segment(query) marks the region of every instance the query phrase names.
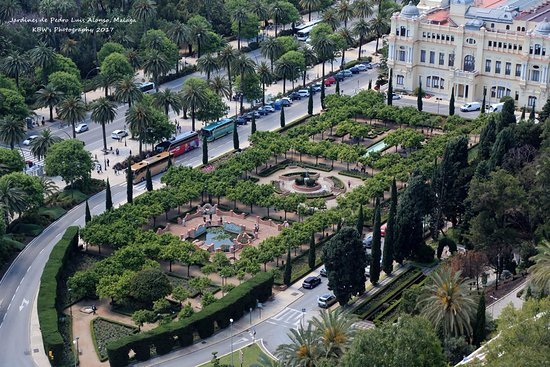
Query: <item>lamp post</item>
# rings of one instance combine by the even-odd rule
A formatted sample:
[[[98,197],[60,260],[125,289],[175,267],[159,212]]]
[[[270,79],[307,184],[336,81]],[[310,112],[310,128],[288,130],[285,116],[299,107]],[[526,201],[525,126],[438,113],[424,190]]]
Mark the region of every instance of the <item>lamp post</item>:
[[[87,80],[88,77],[91,72],[100,68],[96,66],[87,73],[84,79]],[[86,93],[88,92],[84,91],[84,101],[86,105],[87,102],[86,97]]]
[[[228,321],[230,321],[230,332],[231,338],[230,336],[231,350],[231,365],[232,367],[234,366],[233,359],[233,322],[234,320],[232,318]]]
[[[75,361],[74,366],[76,367],[78,364],[79,346],[79,338],[77,335],[73,341],[73,345],[74,343],[76,347],[75,352]]]
[[[201,43],[200,41],[201,37],[201,33],[198,33],[197,36],[197,42],[198,54],[197,58],[200,58],[201,56]]]
[[[305,316],[306,308],[302,308],[301,311],[302,311],[302,315],[301,326],[303,327],[305,320]]]
[[[494,306],[496,302],[493,302],[491,306],[491,316],[494,320]],[[491,295],[488,296],[495,301],[499,301],[497,300],[499,299]]]
[[[440,112],[440,101],[443,99],[441,98],[436,97],[437,105],[437,114],[441,113]]]

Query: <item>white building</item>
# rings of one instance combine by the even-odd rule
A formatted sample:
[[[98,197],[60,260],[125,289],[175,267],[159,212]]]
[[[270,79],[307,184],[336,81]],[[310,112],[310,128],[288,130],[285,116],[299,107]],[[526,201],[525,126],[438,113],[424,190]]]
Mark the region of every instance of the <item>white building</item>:
[[[424,92],[449,100],[451,93],[451,88],[455,88],[455,99],[461,102],[482,101],[485,87],[487,104],[494,103],[507,94],[514,98],[517,106],[533,106],[540,110],[549,96],[550,26],[550,0],[421,0],[418,7],[409,3],[400,13],[395,13],[391,19],[391,31],[387,38],[388,44],[388,66],[393,69],[393,84],[395,90],[414,91],[421,81]]]

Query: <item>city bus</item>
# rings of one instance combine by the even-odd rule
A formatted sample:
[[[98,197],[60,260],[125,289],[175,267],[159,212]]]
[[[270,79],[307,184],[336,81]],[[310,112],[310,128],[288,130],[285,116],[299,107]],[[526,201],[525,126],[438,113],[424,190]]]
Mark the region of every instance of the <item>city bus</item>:
[[[173,154],[174,158],[196,148],[199,146],[199,133],[192,131],[186,131],[171,139],[162,142],[155,146],[155,152],[160,153],[168,151]]]
[[[138,87],[141,92],[146,93],[154,90],[155,88],[155,84],[152,82],[143,82],[145,83],[141,83]]]
[[[225,118],[221,120],[210,124],[201,129],[201,135],[206,137],[207,141],[212,141],[228,134],[232,133],[234,121],[230,118]]]
[[[310,33],[314,27],[320,23],[321,23],[322,19],[318,19],[313,21],[305,23],[295,28],[296,33],[296,37],[298,41],[306,41],[310,34]]]
[[[146,159],[131,166],[132,175],[133,179],[133,183],[136,184],[144,181],[146,177],[147,168],[151,171],[151,177],[167,170],[169,166],[170,162],[173,158],[173,154],[170,152],[163,152],[151,157]]]
[[[304,23],[300,25],[295,27],[294,30],[297,32],[307,28],[312,27],[322,22],[322,19],[317,19],[312,21]]]

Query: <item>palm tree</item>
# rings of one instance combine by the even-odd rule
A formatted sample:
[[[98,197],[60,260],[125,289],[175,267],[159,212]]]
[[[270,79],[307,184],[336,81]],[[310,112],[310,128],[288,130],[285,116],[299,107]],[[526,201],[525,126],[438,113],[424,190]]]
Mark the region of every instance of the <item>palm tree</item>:
[[[144,23],[144,27],[147,24],[149,19],[153,18],[156,13],[156,3],[151,0],[138,0],[133,4],[133,8],[132,10],[133,16],[139,20]]]
[[[15,78],[16,84],[19,88],[19,80],[20,76],[26,74],[32,68],[26,56],[16,51],[14,51],[8,56],[4,60],[2,66],[2,70],[7,76]]]
[[[60,137],[53,135],[50,129],[44,129],[40,135],[31,142],[31,154],[39,160],[45,157],[50,147],[56,143],[62,141]]]
[[[290,329],[290,334],[288,335],[292,343],[279,345],[275,354],[283,366],[293,366],[314,367],[316,362],[320,357],[320,350],[317,335],[312,328],[312,324],[308,323],[306,330],[302,325],[297,329]]]
[[[531,258],[536,262],[536,263],[529,268],[529,272],[531,273],[531,282],[537,289],[546,294],[550,293],[550,242],[546,241],[537,247],[538,254]]]
[[[3,21],[7,21],[11,19],[17,15],[21,9],[19,2],[16,0],[5,0],[1,2],[0,3],[0,20]]]
[[[290,60],[285,60],[281,59],[276,62],[275,67],[275,71],[279,77],[280,76],[283,80],[283,94],[287,93],[286,92],[286,79],[292,75],[294,74],[295,68],[296,65]]]
[[[311,21],[311,17],[312,9],[315,8],[319,7],[321,5],[321,1],[319,0],[300,0],[299,3],[302,8],[308,10],[308,13],[309,21]]]
[[[424,295],[419,303],[422,315],[426,317],[433,325],[436,330],[442,329],[446,336],[469,336],[472,332],[472,321],[475,315],[477,303],[469,291],[466,279],[461,279],[459,271],[454,273],[450,267],[441,266],[429,275],[429,281],[424,287]]]
[[[45,197],[47,198],[59,191],[59,187],[56,185],[54,181],[49,178],[45,176],[41,176],[40,179],[40,184],[42,187],[44,194]]]
[[[188,79],[186,83],[185,83],[181,92],[181,96],[184,106],[188,108],[191,112],[192,126],[192,130],[195,131],[195,117],[197,109],[201,107],[206,102],[207,98],[207,91],[202,84],[192,82],[188,82],[193,79]]]
[[[191,53],[192,41],[190,32],[190,28],[185,24],[178,21],[174,21],[170,26],[167,33],[168,37],[180,48],[184,48],[184,45],[188,45],[189,49],[189,53]]]
[[[276,38],[277,36],[278,22],[280,18],[284,16],[284,11],[285,11],[283,7],[281,7],[279,2],[275,2],[271,8],[271,17],[272,17],[274,21],[275,31],[274,37]]]
[[[143,69],[145,73],[152,76],[155,83],[156,92],[158,93],[159,89],[159,79],[160,75],[164,75],[169,72],[171,67],[169,62],[166,58],[163,53],[155,50],[150,50],[152,51],[148,52],[143,63]]]
[[[307,70],[308,66],[313,65],[317,62],[317,59],[315,51],[310,47],[301,47],[299,51],[303,54],[304,58],[303,73],[303,86],[305,89],[306,83]]]
[[[52,122],[54,121],[53,116],[53,108],[57,105],[62,101],[64,97],[64,93],[49,83],[48,85],[36,92],[37,98],[37,104],[41,107],[48,107],[49,109],[50,117],[49,121]]]
[[[352,35],[349,29],[345,28],[342,28],[339,32],[340,35],[344,41],[343,48],[342,47],[341,63],[340,68],[342,69],[344,68],[345,54],[346,51],[349,46],[353,44],[354,40]]]
[[[55,54],[54,49],[41,42],[27,53],[33,66],[38,67],[42,69],[42,82],[46,82],[47,78],[47,69],[53,65],[55,61]]]
[[[240,75],[241,83],[243,82],[245,74],[247,74],[255,72],[255,67],[256,65],[254,61],[245,54],[239,52],[239,54],[233,63],[233,67],[234,71]],[[243,112],[243,97],[240,100],[240,105],[241,115]]]
[[[354,34],[359,37],[359,39],[358,60],[362,59],[361,58],[362,48],[364,39],[371,33],[371,29],[369,23],[364,19],[359,19],[353,26],[352,30],[353,34]]]
[[[132,66],[134,70],[135,71],[141,67],[142,60],[141,56],[137,50],[132,49],[128,49],[125,53],[125,57],[126,56],[128,61]]]
[[[230,44],[228,45],[220,51],[218,55],[218,59],[220,63],[220,65],[224,65],[227,71],[227,76],[229,83],[229,90],[231,96],[232,94],[232,87],[231,74],[231,70],[233,63],[237,57],[236,49],[235,51]]]
[[[269,10],[264,1],[260,0],[254,0],[250,3],[249,8],[250,12],[258,17],[258,19],[264,22],[264,26],[267,26],[267,22],[269,18]]]
[[[273,81],[273,75],[268,64],[264,61],[262,61],[257,67],[256,71],[259,77],[260,81],[262,85],[262,105],[265,105],[265,89],[266,85],[270,85]]]
[[[92,107],[91,120],[102,125],[102,130],[104,147],[104,151],[107,151],[107,144],[105,126],[107,123],[111,123],[116,117],[116,107],[115,103],[108,100],[107,98],[102,97],[93,102]]]
[[[62,43],[60,47],[60,50],[61,54],[67,57],[72,57],[76,55],[79,50],[79,43],[77,40],[70,38],[66,38]]]
[[[15,213],[21,213],[25,211],[28,206],[28,198],[25,192],[21,189],[15,185],[11,177],[9,177],[5,180],[0,181],[0,205],[4,207],[5,211],[5,218],[6,224],[8,224],[10,217],[13,217]]]
[[[354,319],[349,316],[349,314],[343,312],[341,308],[336,311],[331,312],[323,309],[320,313],[320,317],[314,317],[311,321],[319,338],[325,357],[330,358],[341,358],[351,343],[356,330],[353,327]]]
[[[336,47],[335,41],[328,37],[321,37],[313,44],[313,48],[317,56],[317,60],[322,61],[322,80],[324,83],[325,73],[325,62],[332,57],[333,57]]]
[[[327,23],[331,27],[334,32],[338,27],[340,23],[340,21],[338,15],[337,10],[331,7],[329,8],[323,12],[322,17],[323,23]]]
[[[350,0],[340,0],[340,1],[337,6],[337,13],[339,20],[344,22],[344,28],[347,28],[347,24],[349,20],[353,15],[354,11],[354,7],[353,6],[349,1]]]
[[[165,114],[168,116],[170,107],[178,115],[182,108],[182,103],[181,96],[169,89],[166,89],[153,95],[153,105],[160,109],[164,109]]]
[[[224,97],[228,99],[232,96],[231,95],[229,88],[229,82],[226,77],[218,75],[216,76],[210,80],[208,82],[209,87],[219,96]]]
[[[209,54],[204,55],[197,60],[197,69],[203,73],[207,73],[207,80],[210,80],[210,74],[217,71],[221,68],[217,59],[212,53],[207,53]]]
[[[232,21],[237,23],[237,48],[240,52],[241,44],[241,35],[242,23],[246,21],[248,18],[248,10],[245,6],[241,6],[240,3],[233,11],[231,14],[231,19]]]
[[[355,16],[360,18],[360,20],[365,20],[374,14],[374,5],[372,1],[370,0],[356,0],[353,4],[353,12]]]
[[[372,31],[376,36],[377,37],[376,41],[376,45],[375,52],[378,53],[379,40],[381,36],[387,32],[389,27],[388,21],[387,20],[384,14],[378,12],[377,16],[370,21],[370,27]]]
[[[133,76],[129,76],[124,78],[117,82],[114,96],[116,100],[120,102],[124,102],[128,103],[128,107],[131,107],[133,103],[137,101],[141,98],[143,94],[139,88],[134,81]]]
[[[12,150],[14,149],[15,145],[20,141],[25,138],[25,131],[24,124],[22,120],[18,120],[11,116],[5,116],[0,122],[0,140],[4,143],[9,145]]]
[[[143,143],[146,138],[147,129],[151,126],[153,117],[152,118],[151,108],[142,102],[138,102],[130,108],[128,110],[126,113],[126,121],[132,133],[138,136],[139,144],[139,154],[142,155],[142,149]]]
[[[71,124],[72,128],[73,138],[76,138],[76,133],[75,128],[76,124],[84,120],[86,115],[86,106],[80,97],[71,96],[63,100],[59,105],[59,117],[63,120]]]
[[[203,39],[207,37],[210,30],[210,28],[206,25],[201,22],[202,23],[196,23],[191,26],[190,31],[190,38],[194,44],[196,41],[197,49],[197,57],[200,58],[201,56],[201,39]]]
[[[262,56],[268,58],[270,61],[271,69],[272,74],[273,72],[274,60],[278,58],[282,55],[283,49],[282,45],[275,37],[269,37],[263,41],[262,41],[261,45],[260,52]]]

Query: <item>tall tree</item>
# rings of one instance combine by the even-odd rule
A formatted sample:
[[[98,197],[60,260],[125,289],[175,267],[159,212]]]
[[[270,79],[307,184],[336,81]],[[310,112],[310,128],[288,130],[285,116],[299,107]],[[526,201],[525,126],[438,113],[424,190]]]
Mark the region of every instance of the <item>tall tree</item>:
[[[269,37],[262,41],[260,48],[260,52],[262,56],[270,60],[271,74],[274,70],[274,61],[279,58],[282,54],[284,50],[281,43],[277,39],[273,37]]]
[[[478,347],[479,347],[484,340],[486,335],[486,310],[485,297],[484,293],[480,293],[476,316],[475,322],[473,328],[473,334],[472,343]]]
[[[279,361],[285,366],[305,366],[310,367],[317,366],[317,362],[320,357],[320,350],[318,340],[318,336],[315,332],[311,323],[307,323],[307,329],[304,325],[300,325],[297,329],[290,329],[288,336],[291,342],[287,344],[282,344],[277,347],[276,354]]]
[[[311,21],[311,17],[312,9],[317,9],[321,4],[321,0],[300,0],[299,3],[300,5],[303,9],[308,11],[308,21],[312,22]]]
[[[41,134],[31,142],[31,154],[38,159],[44,158],[49,150],[54,144],[59,142],[62,140],[60,137],[53,135],[50,129],[46,129],[41,132]]]
[[[480,111],[481,114],[485,114],[486,110],[486,94],[487,90],[486,87],[484,87],[483,92],[483,96],[482,103]]]
[[[257,130],[255,114],[252,115],[251,126],[251,134],[254,134]]]
[[[379,48],[379,41],[382,35],[388,31],[389,25],[387,20],[389,17],[385,14],[379,12],[376,16],[370,20],[370,26],[372,31],[376,36],[376,40],[375,53],[378,54]]]
[[[127,161],[126,179],[127,183],[127,203],[133,203],[133,173],[131,169],[132,161],[130,157],[129,157]]]
[[[139,154],[141,155],[143,148],[143,143],[145,139],[147,133],[147,129],[152,125],[153,117],[152,108],[145,101],[141,101],[135,104],[127,110],[125,118],[127,123],[130,128],[132,135],[137,135],[139,142]]]
[[[2,70],[7,76],[15,78],[17,88],[19,88],[20,77],[30,71],[31,67],[27,57],[17,51],[14,51],[4,59],[1,68]]]
[[[72,132],[73,138],[76,138],[76,125],[85,119],[87,110],[86,111],[86,106],[80,97],[69,96],[61,101],[59,105],[59,117],[63,120],[71,124],[72,128]]]
[[[364,205],[360,204],[356,228],[361,238],[363,232],[364,222],[364,211],[363,206]]]
[[[453,116],[455,113],[455,101],[454,88],[455,87],[451,88],[451,95],[449,105],[449,116]]]
[[[309,89],[308,107],[308,113],[310,116],[313,115],[313,91],[311,87]]]
[[[42,83],[45,83],[47,79],[48,69],[54,65],[55,59],[55,53],[53,49],[43,42],[39,42],[38,45],[31,49],[28,53],[29,58],[32,65],[37,68],[41,68],[42,72]]]
[[[243,53],[240,53],[234,61],[233,66],[234,72],[240,75],[241,85],[242,90],[242,84],[246,75],[254,73],[256,65],[254,61]],[[244,110],[243,105],[243,97],[240,100],[240,110],[242,115]]]
[[[290,246],[288,246],[287,257],[284,271],[284,275],[283,282],[285,285],[290,286],[291,284],[292,269],[291,258]]]
[[[207,138],[205,135],[202,140],[202,163],[203,165],[207,165],[208,163],[208,143]]]
[[[170,108],[177,114],[182,110],[182,100],[181,96],[177,93],[172,91],[172,90],[167,88],[153,95],[153,105],[159,109],[163,109],[166,116],[168,116]]]
[[[333,291],[340,305],[345,305],[353,295],[362,294],[365,290],[365,269],[367,260],[361,239],[356,229],[351,227],[343,227],[323,246],[323,260],[328,274],[329,286]]]
[[[229,95],[232,96],[232,76],[231,72],[233,63],[237,57],[237,53],[235,49],[230,45],[228,45],[219,52],[218,57],[220,64],[225,66],[227,73],[227,78],[229,82]]]
[[[422,111],[423,109],[423,103],[422,98],[423,96],[422,83],[419,77],[419,84],[417,98],[417,107],[418,111]]]
[[[15,117],[7,116],[0,120],[0,140],[4,143],[9,145],[12,150],[14,149],[15,145],[20,141],[25,138],[25,132],[24,125],[23,121],[13,118]]]
[[[226,77],[222,76],[216,75],[208,82],[209,87],[213,90],[215,94],[223,98],[231,99],[231,94],[229,88],[229,83],[230,83]]]
[[[496,118],[494,114],[490,114],[488,118],[487,124],[482,129],[480,135],[478,155],[478,159],[481,161],[489,159],[491,153],[492,147],[495,141],[496,137]]]
[[[208,53],[208,54],[201,56],[197,61],[197,68],[200,72],[205,73],[206,73],[207,77],[207,80],[210,80],[210,77],[212,73],[217,72],[220,68],[220,66],[217,58],[212,53]]]
[[[207,100],[207,84],[203,80],[196,78],[190,78],[185,81],[181,94],[183,105],[188,108],[191,112],[192,126],[192,130],[195,131],[196,130],[195,123],[196,114],[197,110],[205,104]]]
[[[110,101],[106,97],[102,97],[93,102],[92,107],[91,120],[102,125],[102,130],[103,142],[104,148],[103,146],[104,151],[107,151],[106,129],[105,126],[107,124],[113,122],[116,116],[116,107],[115,103]]]
[[[390,205],[385,233],[384,245],[383,254],[383,269],[386,274],[389,275],[393,272],[394,249],[397,235],[396,228],[397,204],[397,187],[395,178],[393,178],[391,190]]]
[[[270,85],[273,81],[273,75],[269,68],[269,67],[266,62],[262,61],[257,65],[256,72],[259,78],[262,85],[262,106],[265,106],[265,91],[266,85]]]
[[[281,104],[280,121],[280,127],[283,128],[284,128],[286,123],[285,120],[284,106]]]
[[[143,94],[139,88],[133,80],[133,76],[129,76],[122,79],[117,82],[115,86],[115,91],[114,98],[119,102],[128,103],[128,107],[131,107],[133,103],[137,101],[141,98]]]
[[[516,121],[514,101],[512,98],[507,98],[504,103],[500,117],[499,124],[497,124],[497,132],[501,131],[505,128],[511,125],[515,125]]]
[[[233,146],[235,150],[239,150],[239,137],[237,129],[237,123],[235,120],[233,123]]]
[[[152,178],[151,172],[149,168],[147,168],[146,175],[146,187],[147,191],[153,191],[153,187]]]
[[[529,117],[529,121],[530,121],[534,122],[535,120],[535,107],[533,106],[530,111]]]
[[[314,269],[316,264],[316,248],[315,237],[315,233],[312,233],[309,246],[308,253],[308,264],[310,269]]]
[[[249,16],[249,12],[247,8],[247,4],[243,2],[236,4],[230,13],[231,20],[237,24],[237,50],[241,50],[241,35],[242,27],[243,23],[245,23]]]
[[[340,95],[340,80],[338,79],[336,80],[335,93],[336,95]]]
[[[370,267],[370,280],[371,284],[376,285],[378,282],[380,274],[381,252],[381,232],[380,228],[381,224],[380,203],[378,196],[376,199],[374,219],[373,227],[372,250],[372,257]]]
[[[37,105],[44,107],[48,107],[50,116],[49,121],[52,122],[54,121],[53,116],[53,108],[57,105],[63,100],[64,96],[63,92],[57,89],[53,85],[49,84],[36,92],[37,100]]]
[[[85,207],[85,224],[88,224],[91,220],[92,218],[90,209],[89,205],[88,200],[86,200]]]
[[[539,119],[540,123],[544,123],[550,116],[550,98],[548,98],[545,104],[539,114]]]
[[[143,63],[143,69],[144,73],[150,75],[153,79],[155,83],[155,88],[157,93],[159,92],[160,84],[159,76],[167,74],[170,71],[171,67],[170,61],[167,58],[163,53],[157,50],[151,50],[146,53]]]
[[[357,60],[361,59],[363,43],[366,38],[371,33],[371,29],[369,23],[364,19],[359,19],[353,26],[352,31],[355,35],[359,37],[359,41],[358,54]]]
[[[111,190],[109,179],[107,177],[106,186],[106,196],[105,203],[107,212],[113,208],[113,204]]]
[[[315,316],[310,322],[315,326],[315,331],[318,336],[322,354],[326,357],[325,361],[329,361],[342,358],[350,346],[353,339],[357,332],[353,326],[355,319],[342,309],[338,309],[334,311],[323,310],[319,313],[319,317]]]
[[[390,69],[389,80],[388,80],[387,99],[387,103],[390,107],[393,103],[393,69]]]

